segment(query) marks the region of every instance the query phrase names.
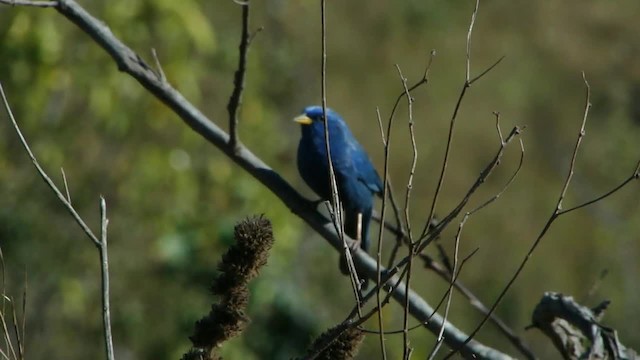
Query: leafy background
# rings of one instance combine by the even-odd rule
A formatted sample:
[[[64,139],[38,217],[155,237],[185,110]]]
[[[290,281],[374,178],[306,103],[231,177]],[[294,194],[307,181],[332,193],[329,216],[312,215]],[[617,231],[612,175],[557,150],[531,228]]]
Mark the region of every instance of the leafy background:
[[[234,223],[246,215],[264,213],[274,222],[276,245],[261,277],[253,283],[249,313],[254,321],[245,335],[225,345],[222,353],[229,359],[280,359],[299,355],[314,336],[343,319],[352,305],[348,281],[336,272],[337,254],[267,191],[180,122],[178,118],[129,78],[84,34],[52,10],[2,6],[0,10],[0,77],[20,124],[42,164],[60,184],[59,167],[65,168],[74,205],[95,228],[98,222],[98,194],[106,196],[109,210],[114,334],[118,359],[176,359],[187,349],[193,322],[207,311],[210,300],[207,289],[219,257],[230,244]],[[492,111],[501,111],[504,132],[514,125],[525,125],[526,163],[517,180],[501,200],[471,219],[464,229],[461,254],[480,248],[460,277],[488,304],[497,296],[552,211],[562,183],[584,106],[584,87],[580,73],[584,70],[592,87],[594,105],[567,205],[580,203],[606,191],[630,174],[639,154],[637,143],[640,133],[640,44],[639,1],[603,1],[525,2],[494,0],[482,2],[472,44],[472,73],[477,74],[502,55],[508,56],[498,68],[472,87],[462,106],[448,174],[438,211],[442,215],[456,203],[498,147]],[[465,37],[473,5],[471,1],[410,1],[396,2],[328,2],[328,103],[343,115],[381,170],[383,154],[374,110],[379,107],[385,119],[401,86],[393,64],[399,64],[410,82],[420,79],[430,50],[437,49],[429,85],[415,92],[415,115],[419,158],[411,207],[413,223],[421,225],[427,215],[443,152],[449,120],[464,77]],[[28,275],[27,357],[80,359],[102,355],[98,254],[35,173],[5,115],[0,122],[0,242],[6,262],[9,291],[17,296]],[[591,306],[606,298],[613,302],[603,322],[617,329],[624,344],[640,348],[638,287],[640,235],[638,184],[631,185],[606,201],[559,219],[497,312],[545,358],[557,356],[549,341],[536,330],[525,331],[532,310],[544,291],[561,291]],[[276,1],[253,3],[252,25],[265,27],[252,44],[240,130],[241,140],[308,196],[314,197],[298,177],[294,163],[299,129],[289,120],[308,104],[320,102],[320,30],[318,1]],[[232,1],[117,0],[81,2],[149,62],[154,47],[170,82],[217,123],[226,126],[226,106],[237,58],[241,8]],[[398,190],[402,190],[412,158],[404,108],[394,128],[391,173]],[[500,189],[517,163],[518,151],[515,146],[475,199],[477,204]],[[417,269],[414,286],[429,302],[436,303],[447,285],[429,272]],[[464,330],[470,331],[481,318],[456,294],[451,320]],[[423,329],[412,331],[415,358],[425,358],[435,339]],[[512,354],[515,350],[488,324],[477,339]],[[394,303],[384,311],[387,330],[401,327],[401,308]],[[360,354],[361,359],[378,358],[378,338],[369,336]],[[389,335],[390,358],[401,356],[401,335]],[[609,273],[592,297],[587,294],[605,268]],[[448,231],[440,242],[450,251],[453,233]]]

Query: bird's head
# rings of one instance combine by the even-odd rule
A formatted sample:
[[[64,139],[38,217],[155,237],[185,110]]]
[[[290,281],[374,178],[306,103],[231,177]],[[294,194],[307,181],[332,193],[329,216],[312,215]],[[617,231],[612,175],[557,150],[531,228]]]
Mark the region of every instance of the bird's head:
[[[317,124],[322,124],[324,119],[322,106],[310,106],[306,107],[301,115],[294,118],[294,121],[300,124],[304,127],[305,126]],[[326,117],[328,121],[329,125],[341,123],[343,122],[339,115],[334,111],[326,107]]]

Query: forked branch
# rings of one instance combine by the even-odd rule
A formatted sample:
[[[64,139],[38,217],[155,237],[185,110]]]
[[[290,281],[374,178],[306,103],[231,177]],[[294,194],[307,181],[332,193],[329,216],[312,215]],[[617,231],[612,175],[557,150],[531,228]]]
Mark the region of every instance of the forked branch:
[[[104,198],[100,197],[101,229],[100,239],[97,238],[77,212],[70,202],[70,195],[68,195],[68,186],[66,180],[66,176],[63,175],[65,188],[67,192],[67,197],[62,193],[40,165],[22,133],[12,112],[3,88],[0,83],[0,92],[6,112],[24,148],[39,174],[48,186],[55,194],[71,215],[76,221],[98,250],[100,259],[101,277],[103,326],[105,342],[105,351],[108,360],[114,360],[113,344],[111,328],[110,312],[109,289],[108,255],[107,246],[107,232],[108,220],[106,216],[106,203]]]

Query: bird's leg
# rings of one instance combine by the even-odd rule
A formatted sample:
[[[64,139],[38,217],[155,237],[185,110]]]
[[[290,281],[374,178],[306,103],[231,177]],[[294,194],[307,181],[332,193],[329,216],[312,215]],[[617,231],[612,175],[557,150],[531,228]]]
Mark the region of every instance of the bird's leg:
[[[357,216],[357,220],[356,237],[355,241],[352,243],[350,248],[352,252],[353,251],[357,250],[360,246],[362,242],[362,213],[358,213]]]

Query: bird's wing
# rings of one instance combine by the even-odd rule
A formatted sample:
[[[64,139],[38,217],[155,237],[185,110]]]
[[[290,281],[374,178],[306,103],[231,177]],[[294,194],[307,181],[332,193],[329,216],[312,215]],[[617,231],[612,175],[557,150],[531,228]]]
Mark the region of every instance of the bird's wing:
[[[355,143],[352,152],[352,157],[353,165],[357,171],[359,181],[363,183],[374,193],[380,194],[383,190],[383,184],[375,168],[371,162],[369,157],[359,143]]]
[[[381,180],[366,152],[353,135],[345,123],[339,118],[335,118],[339,121],[329,122],[330,126],[334,126],[336,136],[331,138],[332,146],[332,160],[337,173],[345,179],[354,179],[358,181],[352,185],[363,184],[370,192],[379,194],[382,193],[383,185]]]

